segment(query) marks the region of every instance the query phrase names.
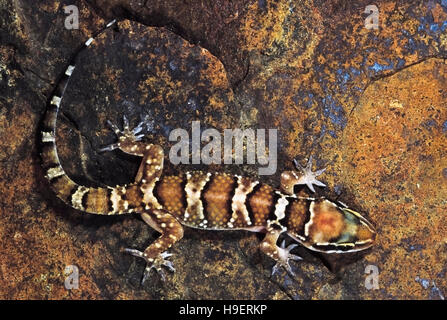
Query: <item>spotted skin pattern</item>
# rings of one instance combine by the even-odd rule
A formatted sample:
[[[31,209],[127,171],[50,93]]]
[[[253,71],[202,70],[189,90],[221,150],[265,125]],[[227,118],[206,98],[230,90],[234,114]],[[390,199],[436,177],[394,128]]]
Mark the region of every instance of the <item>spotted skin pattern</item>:
[[[101,150],[106,151],[117,149],[143,158],[134,182],[122,186],[99,188],[91,188],[77,184],[66,174],[59,161],[55,140],[56,134],[56,121],[62,97],[71,75],[75,70],[76,57],[70,63],[55,90],[48,105],[41,132],[42,149],[41,154],[46,177],[57,196],[73,208],[89,213],[104,215],[139,214],[146,223],[162,235],[142,252],[135,249],[125,249],[128,253],[145,260],[147,264],[143,279],[143,283],[153,268],[164,278],[163,266],[173,271],[173,263],[166,259],[171,255],[166,251],[183,237],[183,226],[209,230],[247,230],[267,234],[259,247],[262,251],[277,262],[274,272],[281,266],[292,272],[288,261],[301,259],[289,252],[295,245],[287,247],[277,245],[278,238],[285,233],[300,244],[311,250],[328,253],[340,253],[358,251],[368,248],[374,243],[376,233],[372,225],[358,213],[324,198],[305,198],[296,196],[293,191],[294,185],[306,185],[313,191],[313,185],[325,186],[315,178],[325,170],[312,172],[312,158],[306,168],[298,167],[303,172],[287,171],[281,175],[280,190],[250,178],[230,175],[225,173],[187,172],[179,176],[162,176],[164,153],[160,146],[142,142],[140,133],[144,123],[131,130],[125,117],[123,131],[109,122],[119,141]],[[92,36],[79,51],[91,45],[95,41]],[[112,21],[105,28],[112,26],[116,21]]]

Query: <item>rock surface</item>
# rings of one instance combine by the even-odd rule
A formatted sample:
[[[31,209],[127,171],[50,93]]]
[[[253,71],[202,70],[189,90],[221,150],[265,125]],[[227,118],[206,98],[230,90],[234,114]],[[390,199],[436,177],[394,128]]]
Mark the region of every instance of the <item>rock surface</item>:
[[[0,0],[0,271],[0,299],[380,299],[444,299],[447,291],[447,1],[375,1],[379,9],[379,30],[365,28],[367,1],[281,1],[251,0],[203,2],[165,1],[100,0],[74,1],[79,10],[79,30],[65,29],[65,1]],[[144,248],[158,236],[137,217],[100,217],[79,213],[57,200],[48,187],[39,163],[38,126],[48,98],[71,55],[87,38],[115,16],[124,20],[102,34],[88,50],[83,52],[63,100],[58,129],[58,144],[63,166],[76,181],[88,185],[119,184],[131,181],[139,165],[138,160],[116,152],[99,154],[98,149],[114,140],[105,120],[120,124],[123,113],[134,123],[148,119],[147,138],[170,150],[169,133],[174,128],[190,129],[192,120],[200,120],[202,128],[278,128],[278,173],[259,178],[277,187],[280,171],[291,168],[293,157],[303,162],[312,154],[319,167],[328,167],[321,179],[329,186],[316,192],[351,205],[375,223],[379,236],[377,245],[360,257],[332,257],[315,255],[302,248],[296,250],[305,260],[294,264],[295,278],[283,271],[270,277],[272,262],[257,250],[258,235],[242,232],[211,232],[187,230],[185,238],[171,250],[177,271],[163,283],[154,273],[143,286],[139,285],[144,264],[123,253],[124,247]],[[205,170],[220,170],[257,177],[257,165],[195,166]],[[64,289],[65,269],[69,264],[79,267],[79,289]],[[369,266],[378,267],[378,289],[367,289]],[[165,172],[174,173],[192,167],[167,165]]]

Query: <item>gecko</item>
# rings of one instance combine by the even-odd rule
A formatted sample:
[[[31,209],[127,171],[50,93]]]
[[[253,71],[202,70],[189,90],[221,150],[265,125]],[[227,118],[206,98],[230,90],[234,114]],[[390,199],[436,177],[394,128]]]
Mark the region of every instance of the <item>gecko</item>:
[[[145,282],[153,269],[165,280],[165,270],[175,271],[172,261],[167,260],[172,254],[167,251],[183,237],[185,227],[209,230],[244,230],[266,234],[259,245],[260,250],[275,261],[272,273],[283,267],[294,276],[290,261],[303,259],[290,251],[299,244],[313,251],[331,254],[340,254],[365,250],[374,244],[376,237],[375,227],[364,216],[342,204],[323,197],[315,198],[298,196],[294,191],[295,186],[306,186],[314,193],[314,186],[326,187],[317,177],[326,169],[312,171],[312,155],[308,159],[307,165],[303,167],[294,159],[296,170],[282,171],[279,189],[247,177],[236,175],[198,171],[185,172],[175,176],[162,175],[164,163],[164,152],[160,145],[143,142],[143,121],[131,130],[128,119],[123,116],[123,129],[108,121],[117,138],[117,142],[102,148],[102,152],[117,150],[143,158],[133,182],[124,185],[100,187],[89,187],[78,184],[67,175],[59,160],[56,143],[56,125],[58,113],[67,84],[76,67],[77,54],[91,45],[95,39],[95,35],[86,41],[71,60],[50,97],[42,123],[41,136],[41,154],[43,170],[51,188],[60,199],[73,209],[92,214],[107,215],[135,214],[161,235],[143,251],[127,248],[125,252],[144,260],[146,264],[141,283]],[[284,241],[278,246],[279,237],[283,235],[288,236],[295,242],[286,247]],[[116,23],[115,19],[106,25],[96,36]]]

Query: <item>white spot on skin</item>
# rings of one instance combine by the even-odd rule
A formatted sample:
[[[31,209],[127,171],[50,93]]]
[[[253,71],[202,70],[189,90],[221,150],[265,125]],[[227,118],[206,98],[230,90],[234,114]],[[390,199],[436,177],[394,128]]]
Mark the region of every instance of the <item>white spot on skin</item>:
[[[55,138],[52,132],[42,132],[42,142],[55,142]]]
[[[235,191],[232,201],[232,214],[231,223],[235,222],[238,218],[237,211],[241,212],[245,221],[249,225],[251,225],[251,220],[250,220],[248,211],[245,205],[246,198],[247,196],[259,182],[257,181],[253,182],[247,187],[241,183],[242,179],[242,176],[237,176],[238,178],[237,184],[238,186]]]
[[[65,173],[61,166],[59,166],[57,167],[48,169],[46,177],[49,180],[51,180],[57,177],[64,175]]]
[[[151,181],[153,182],[149,184],[145,184],[140,187],[141,192],[144,194],[143,201],[148,206],[150,205],[152,208],[157,209],[162,209],[161,205],[156,198],[153,193],[153,191],[155,184],[159,179],[158,178]]]
[[[89,38],[85,43],[86,46],[88,46],[93,42],[94,38]]]
[[[309,231],[310,227],[313,223],[313,219],[315,215],[314,212],[315,203],[316,202],[312,201],[309,208],[310,214],[310,219],[308,223],[306,223],[304,231],[305,237],[308,237],[309,235]]]
[[[69,65],[66,70],[65,73],[65,75],[70,76],[71,76],[75,68],[75,66],[73,65]]]
[[[107,28],[113,25],[116,21],[116,19],[113,20],[106,25],[106,29]]]
[[[195,181],[190,181],[192,176],[188,171],[187,176],[188,181],[185,187],[186,196],[187,202],[187,208],[184,217],[188,217],[190,215],[197,215],[200,219],[204,219],[203,208],[202,201],[201,203],[200,197],[202,189],[209,180],[210,175],[202,176],[202,179],[195,179]],[[192,208],[196,207],[197,212],[193,212]],[[194,192],[193,190],[197,190]]]
[[[277,203],[275,207],[275,214],[279,221],[285,217],[285,209],[289,202],[287,199],[286,200],[284,195],[280,198],[279,198]]]
[[[85,209],[82,204],[82,201],[84,194],[88,192],[89,190],[90,189],[82,186],[80,186],[72,196],[72,200],[71,200],[73,207],[79,210],[85,210]]]
[[[53,96],[51,102],[50,102],[51,104],[57,106],[55,107],[59,108],[61,100],[61,97],[55,96]]]
[[[115,187],[112,191],[110,198],[110,199],[112,203],[112,212],[110,213],[114,213],[118,211],[119,203],[120,199],[121,201],[121,196],[116,188]]]

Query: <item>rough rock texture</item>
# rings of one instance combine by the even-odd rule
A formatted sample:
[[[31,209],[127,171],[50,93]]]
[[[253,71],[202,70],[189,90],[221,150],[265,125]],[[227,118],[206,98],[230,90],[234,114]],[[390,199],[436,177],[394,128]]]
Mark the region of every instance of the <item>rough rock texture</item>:
[[[380,30],[369,30],[364,27],[366,1],[271,1],[263,0],[215,1],[125,1],[62,1],[0,0],[0,299],[91,299],[175,299],[179,298],[302,299],[444,299],[447,290],[447,1],[375,1],[380,10]],[[104,123],[109,119],[118,123],[124,113],[134,123],[145,117],[151,125],[146,138],[161,143],[167,152],[172,144],[167,138],[172,128],[190,128],[192,120],[201,120],[202,128],[278,128],[278,174],[259,178],[277,186],[279,174],[296,157],[303,162],[312,153],[319,167],[328,166],[323,178],[329,187],[318,193],[341,201],[364,213],[375,223],[379,236],[377,245],[361,256],[331,257],[313,254],[302,248],[296,250],[305,260],[294,264],[295,278],[283,272],[270,277],[272,262],[257,250],[258,235],[241,232],[218,233],[188,230],[183,240],[171,250],[177,271],[163,284],[154,273],[143,287],[139,284],[144,266],[143,262],[121,252],[126,247],[144,248],[158,235],[135,216],[103,217],[87,215],[68,208],[51,194],[39,165],[38,126],[51,91],[69,59],[78,46],[113,17],[126,19],[100,36],[94,46],[82,54],[63,101],[59,120],[58,145],[64,167],[78,182],[90,185],[115,184],[130,182],[138,167],[138,160],[118,153],[98,153],[98,149],[115,139]],[[64,29],[64,5],[77,4],[80,14],[79,30]],[[79,266],[80,282],[78,290],[64,289],[64,270],[67,265]],[[198,167],[207,170],[221,170],[253,176],[257,175],[257,165]],[[375,265],[379,271],[379,290],[370,290],[365,287],[367,265]],[[167,164],[166,172],[173,173],[190,167]]]

